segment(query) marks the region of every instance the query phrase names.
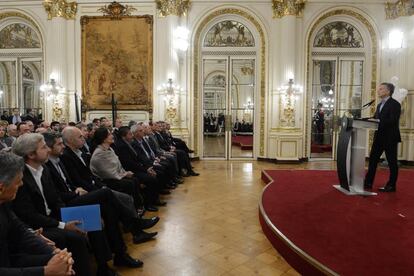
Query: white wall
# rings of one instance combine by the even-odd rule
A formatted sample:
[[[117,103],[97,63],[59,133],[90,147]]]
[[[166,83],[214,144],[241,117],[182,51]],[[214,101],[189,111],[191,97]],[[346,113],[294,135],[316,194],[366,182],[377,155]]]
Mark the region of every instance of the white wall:
[[[154,107],[153,116],[155,120],[164,119],[165,104],[162,96],[157,91],[157,86],[167,81],[168,77],[173,77],[175,82],[185,89],[180,95],[180,105],[179,109],[181,120],[177,129],[177,133],[187,139],[191,146],[195,142],[192,138],[195,131],[193,113],[193,85],[194,81],[193,66],[194,57],[191,49],[186,53],[179,53],[172,49],[174,29],[181,25],[187,26],[192,38],[199,23],[212,11],[223,8],[235,8],[245,11],[259,21],[265,33],[267,50],[266,55],[266,93],[264,133],[265,137],[264,154],[257,153],[256,156],[289,160],[297,160],[308,156],[308,150],[305,146],[306,124],[306,91],[297,104],[295,127],[289,130],[280,128],[279,95],[276,88],[286,84],[288,71],[292,71],[296,84],[306,86],[306,64],[307,60],[306,41],[311,24],[325,11],[339,7],[352,9],[366,15],[367,20],[373,25],[378,34],[378,82],[389,81],[394,75],[399,77],[399,86],[410,90],[404,113],[403,142],[400,158],[406,160],[414,160],[414,102],[414,74],[411,67],[414,62],[414,16],[399,18],[395,20],[385,20],[384,1],[368,0],[353,0],[341,1],[329,0],[308,1],[302,18],[287,17],[280,19],[273,18],[271,0],[234,0],[230,1],[214,0],[209,1],[193,0],[191,9],[187,17],[180,18],[173,16],[161,18],[157,15],[155,1],[145,0],[143,1],[126,1],[122,2],[138,9],[133,15],[154,14]],[[49,20],[40,0],[36,1],[0,1],[0,13],[8,11],[18,11],[29,16],[38,24],[43,36],[45,53],[45,77],[53,72],[57,73],[59,82],[67,88],[66,110],[70,120],[75,120],[74,91],[80,93],[82,89],[81,78],[81,32],[80,19],[82,15],[96,16],[102,14],[96,10],[111,1],[78,0],[78,11],[75,20],[67,20],[60,18]],[[387,49],[388,32],[393,29],[401,29],[404,33],[404,48],[396,50]],[[45,116],[51,119],[50,107]]]

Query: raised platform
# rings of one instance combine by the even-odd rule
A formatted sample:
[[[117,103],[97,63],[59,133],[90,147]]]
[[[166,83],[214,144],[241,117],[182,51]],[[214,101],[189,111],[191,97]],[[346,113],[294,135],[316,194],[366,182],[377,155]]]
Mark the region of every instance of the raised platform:
[[[247,136],[241,135],[235,135],[237,136],[232,136],[232,144],[237,146],[241,148],[241,150],[252,150],[253,148],[253,136],[251,135],[245,135]]]
[[[268,184],[264,190],[260,203],[260,220],[264,233],[278,251],[300,274],[308,275],[414,275],[414,170],[407,170],[401,169],[396,193],[383,193],[373,197],[347,196],[337,191],[331,186],[338,183],[336,171],[294,170],[275,170],[262,172],[262,179]],[[375,184],[377,188],[387,181],[388,170],[379,170]]]

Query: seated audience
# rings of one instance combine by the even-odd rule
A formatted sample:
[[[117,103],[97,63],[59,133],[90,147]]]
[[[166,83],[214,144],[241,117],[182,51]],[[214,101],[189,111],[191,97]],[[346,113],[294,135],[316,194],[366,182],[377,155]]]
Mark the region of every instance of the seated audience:
[[[5,276],[12,276],[25,275],[30,276],[55,276],[74,275],[72,254],[65,250],[61,250],[55,247],[53,242],[41,235],[40,230],[36,234],[27,228],[24,224],[14,213],[11,209],[9,204],[16,196],[18,190],[22,185],[22,174],[25,166],[22,158],[12,153],[0,152],[0,275]]]
[[[100,189],[106,188],[104,184],[100,179],[93,175],[89,167],[90,160],[88,155],[80,150],[84,146],[85,141],[81,132],[77,127],[68,127],[62,132],[62,137],[66,147],[65,148],[60,158],[67,172],[70,179],[71,183],[76,183],[76,187],[80,187],[89,192]],[[131,216],[138,216],[138,213],[142,213],[141,205],[138,211],[136,207],[135,207],[133,198],[130,195],[112,190],[112,191],[122,205],[130,212]],[[155,236],[158,232],[148,233],[141,231],[138,238],[136,234],[133,242],[137,243],[145,241]],[[144,221],[140,224],[148,223]],[[153,218],[149,220],[155,219]]]
[[[115,272],[107,266],[107,262],[112,259],[112,253],[106,236],[104,231],[95,231],[86,233],[77,227],[79,221],[62,222],[60,218],[60,208],[65,207],[54,186],[49,170],[43,166],[48,159],[49,149],[44,140],[42,135],[34,133],[21,135],[13,144],[12,149],[14,153],[23,157],[25,161],[25,165],[23,173],[23,181],[24,185],[20,188],[13,203],[13,208],[17,215],[26,224],[34,229],[43,228],[45,236],[54,241],[59,248],[68,248],[73,254],[75,262],[74,269],[77,275],[83,275],[87,276],[91,275],[91,267],[89,259],[88,239],[96,258],[97,266],[97,275],[115,275]],[[127,255],[126,248],[119,248],[119,251],[114,251],[116,257]],[[134,264],[138,266],[139,262],[134,260]]]

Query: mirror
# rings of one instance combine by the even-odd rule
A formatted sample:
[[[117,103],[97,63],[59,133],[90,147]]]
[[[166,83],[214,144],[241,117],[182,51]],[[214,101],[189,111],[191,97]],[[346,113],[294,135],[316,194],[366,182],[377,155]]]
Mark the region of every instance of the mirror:
[[[32,109],[35,116],[41,117],[44,101],[42,93],[40,93],[40,86],[43,82],[43,68],[42,59],[43,53],[40,34],[37,28],[17,14],[14,18],[6,17],[0,20],[0,53],[3,58],[0,61],[0,109],[4,119],[3,111],[7,111],[10,116],[14,108],[18,108],[22,116],[27,113],[27,109]]]
[[[14,98],[17,94],[16,66],[16,61],[0,61],[0,107],[2,110],[11,107],[15,106],[15,98]]]

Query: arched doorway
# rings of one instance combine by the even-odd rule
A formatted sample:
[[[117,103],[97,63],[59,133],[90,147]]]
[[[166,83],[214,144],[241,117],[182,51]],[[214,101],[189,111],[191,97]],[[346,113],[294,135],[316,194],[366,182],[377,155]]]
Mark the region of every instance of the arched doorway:
[[[310,159],[336,159],[336,149],[338,138],[338,119],[345,115],[357,118],[367,117],[372,113],[371,109],[364,108],[363,104],[375,99],[377,46],[376,34],[371,24],[360,14],[350,10],[335,10],[325,14],[316,21],[309,34],[308,41],[308,66],[307,70],[308,86],[308,121],[307,136],[309,155]]]
[[[17,12],[5,12],[0,14],[0,57],[0,87],[0,108],[7,112],[17,107],[20,113],[24,114],[27,109],[32,109],[35,115],[41,118],[42,110],[44,106],[44,98],[39,88],[43,81],[43,42],[40,30],[36,23],[29,17],[24,14]]]
[[[251,159],[264,152],[264,101],[265,87],[264,83],[265,53],[264,34],[260,25],[254,18],[245,12],[230,8],[214,12],[203,20],[195,36],[194,92],[195,130],[195,145],[201,158],[227,159]]]

